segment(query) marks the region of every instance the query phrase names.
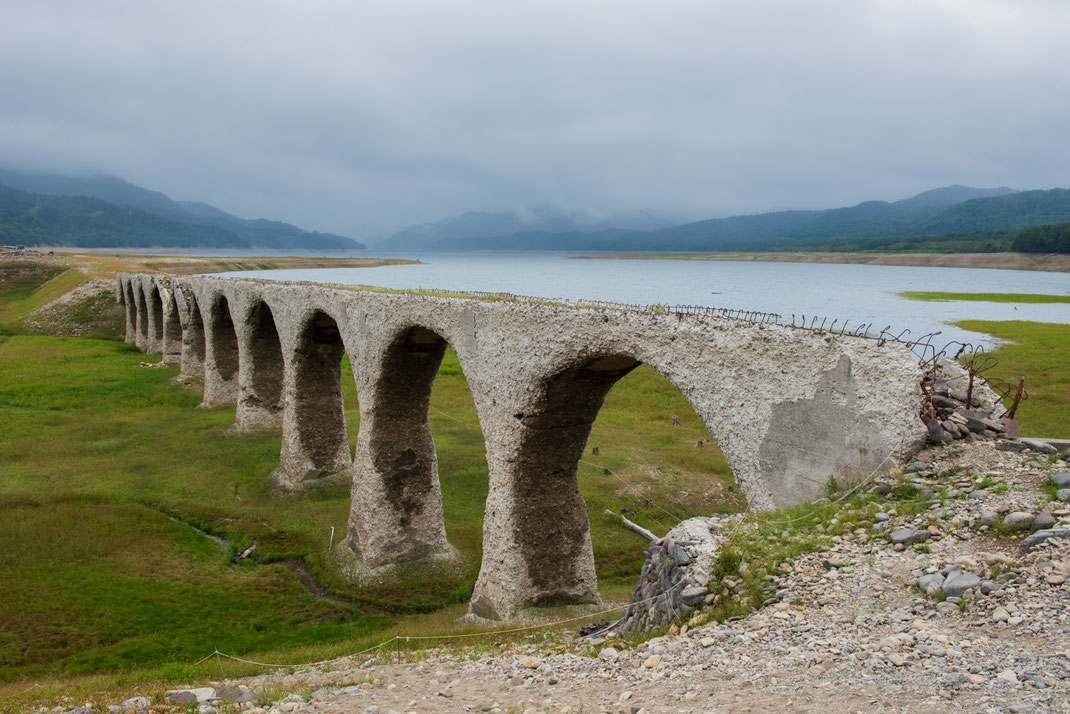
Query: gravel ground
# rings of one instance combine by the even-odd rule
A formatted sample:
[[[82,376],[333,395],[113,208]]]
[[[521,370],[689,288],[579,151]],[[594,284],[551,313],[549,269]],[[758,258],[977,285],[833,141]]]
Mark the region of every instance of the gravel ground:
[[[891,507],[872,524],[833,538],[829,549],[789,560],[775,579],[777,599],[742,620],[689,627],[635,645],[610,638],[596,643],[563,642],[560,634],[546,641],[467,649],[457,648],[411,653],[401,662],[342,660],[323,669],[268,674],[239,681],[197,686],[250,688],[272,702],[236,705],[253,714],[264,712],[589,712],[884,711],[970,711],[991,712],[1070,711],[1070,539],[1050,539],[1025,552],[1018,548],[1028,530],[1012,534],[999,523],[981,524],[983,513],[1050,512],[1057,527],[1070,526],[1070,509],[1043,489],[1051,475],[1068,471],[1066,461],[1049,463],[1045,456],[997,451],[991,441],[959,443],[923,454],[927,468],[899,479],[913,480],[922,492],[954,489],[953,496],[912,517],[901,519]],[[918,585],[919,579],[942,572],[970,589],[927,595]],[[929,531],[929,540],[911,545],[893,545],[888,533],[906,528]]]

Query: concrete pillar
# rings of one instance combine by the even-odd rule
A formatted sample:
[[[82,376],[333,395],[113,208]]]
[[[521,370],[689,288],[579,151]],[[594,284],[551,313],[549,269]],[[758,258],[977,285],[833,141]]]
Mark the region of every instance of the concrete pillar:
[[[130,284],[128,279],[123,279],[121,283],[121,292],[125,309],[125,331],[124,342],[131,344],[135,344],[136,340],[137,322],[137,307]]]
[[[253,429],[276,428],[282,424],[282,400],[284,377],[284,360],[278,332],[271,309],[264,302],[258,302],[249,313],[240,343],[239,373],[238,377],[239,387],[236,422],[240,429]]]
[[[205,371],[205,358],[206,344],[203,318],[197,302],[191,291],[176,289],[176,302],[179,309],[179,317],[183,320],[182,329],[181,360],[180,376],[191,379],[203,379]],[[179,299],[183,300],[181,304],[177,303]]]
[[[404,562],[451,550],[446,538],[435,447],[427,422],[430,394],[447,342],[434,333],[419,327],[408,330],[389,348],[371,387],[362,394],[360,431],[352,470],[353,484],[348,534],[349,546],[369,568],[391,562]]]
[[[283,389],[283,429],[280,461],[285,474],[284,485],[297,489],[306,481],[348,469],[351,461],[341,388],[341,359],[345,352],[337,324],[333,318],[322,312],[316,312],[308,320],[299,335],[295,350],[288,356]]]
[[[629,356],[610,356],[564,372],[550,380],[533,404],[488,434],[488,465],[490,469],[490,487],[484,521],[483,561],[470,606],[472,614],[491,619],[509,618],[525,607],[558,603],[596,603],[599,599],[586,507],[578,488],[576,471],[594,420],[612,384],[640,364]]]
[[[153,353],[163,353],[163,304],[159,289],[155,284],[155,280],[150,277],[146,282],[145,288],[148,319],[148,339],[146,351]]]
[[[210,303],[209,311],[205,315],[205,341],[204,406],[211,407],[235,403],[237,398],[239,361],[237,338],[227,299],[219,293]]]
[[[162,354],[162,361],[167,364],[180,365],[182,353],[183,333],[178,307],[173,289],[162,289],[162,296],[164,300],[163,309],[163,323],[161,348]]]
[[[144,292],[139,279],[133,290],[136,307],[135,336],[135,344],[140,351],[145,352],[149,352],[149,325],[148,310]]]

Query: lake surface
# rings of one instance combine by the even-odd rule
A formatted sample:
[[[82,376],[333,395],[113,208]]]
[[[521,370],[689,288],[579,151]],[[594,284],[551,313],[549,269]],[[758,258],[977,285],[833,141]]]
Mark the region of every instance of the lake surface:
[[[221,275],[276,280],[380,286],[390,288],[501,292],[571,300],[591,299],[643,304],[698,305],[778,313],[791,321],[791,315],[833,319],[848,320],[851,326],[871,322],[875,331],[890,325],[897,334],[907,328],[911,339],[933,331],[942,333],[933,341],[991,341],[986,337],[944,323],[964,319],[1017,320],[1070,323],[1070,304],[1019,304],[980,302],[923,302],[904,299],[895,294],[902,291],[995,292],[1070,295],[1070,277],[1067,273],[984,269],[795,263],[668,260],[573,259],[561,254],[529,253],[417,253],[375,256],[418,258],[425,264],[370,268],[314,269],[236,272]]]

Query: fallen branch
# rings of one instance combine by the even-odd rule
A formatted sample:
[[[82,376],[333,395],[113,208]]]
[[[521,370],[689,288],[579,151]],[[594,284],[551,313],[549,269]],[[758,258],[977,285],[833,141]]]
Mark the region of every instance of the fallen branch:
[[[652,542],[656,542],[660,539],[650,531],[631,521],[622,515],[618,516],[627,527],[642,535]],[[618,515],[606,508],[605,513],[606,513],[612,516]]]

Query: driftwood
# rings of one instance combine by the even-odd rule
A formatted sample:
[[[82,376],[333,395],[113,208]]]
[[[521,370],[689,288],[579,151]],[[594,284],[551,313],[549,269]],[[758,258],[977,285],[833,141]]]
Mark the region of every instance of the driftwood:
[[[618,516],[627,527],[642,535],[652,542],[656,542],[660,539],[650,531],[631,521],[622,515]],[[604,512],[610,515],[618,515],[607,509]]]

